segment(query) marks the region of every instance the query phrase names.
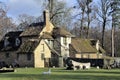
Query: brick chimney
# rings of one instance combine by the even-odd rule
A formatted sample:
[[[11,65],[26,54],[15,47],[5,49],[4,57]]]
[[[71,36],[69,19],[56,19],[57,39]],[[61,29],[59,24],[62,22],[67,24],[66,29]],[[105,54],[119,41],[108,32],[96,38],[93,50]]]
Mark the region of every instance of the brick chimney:
[[[49,11],[47,10],[46,9],[43,13],[44,17],[44,21],[45,25],[49,25],[48,24],[50,20],[49,15]]]

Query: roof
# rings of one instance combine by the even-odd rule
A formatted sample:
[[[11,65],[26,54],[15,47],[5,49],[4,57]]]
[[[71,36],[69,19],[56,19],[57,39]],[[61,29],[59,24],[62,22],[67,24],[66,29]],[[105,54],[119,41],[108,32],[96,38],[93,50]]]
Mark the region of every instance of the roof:
[[[23,42],[22,43],[18,51],[19,52],[25,53],[28,52],[33,52],[38,45],[39,44],[39,40],[27,40]]]
[[[35,27],[33,26],[26,29],[26,30],[22,32],[20,36],[24,37],[35,36],[39,36],[39,34],[42,30],[44,26],[37,26]]]
[[[52,35],[50,33],[44,32],[43,36],[42,34],[42,39],[53,39]]]
[[[90,42],[92,46],[95,46],[97,42],[98,41],[94,39],[90,39]]]
[[[53,36],[59,36],[57,35],[65,37],[70,36],[74,36],[72,34],[63,28],[57,27],[56,26],[53,30]]]
[[[106,53],[106,52],[100,45],[99,47],[99,52],[102,53]]]
[[[5,34],[5,37],[9,36],[7,37],[19,37],[19,35],[23,32],[21,31],[12,31]]]
[[[40,26],[44,26],[45,23],[43,22],[39,22],[37,23],[33,23],[28,26],[30,27],[35,26],[33,27]]]
[[[96,43],[100,40],[90,39],[90,43],[95,49],[96,47]],[[99,53],[106,53],[106,52],[99,44]]]
[[[4,41],[1,41],[0,44],[0,50],[1,52],[12,51],[17,51],[19,48],[19,46],[17,46],[15,47],[13,43],[13,45],[11,44],[6,47],[4,47]],[[11,47],[11,45],[12,45],[12,46]]]
[[[0,51],[16,51],[19,47],[20,46],[15,46],[15,42],[16,36],[18,39],[19,35],[23,32],[21,31],[12,31],[7,33],[6,33],[2,40],[0,42]],[[4,37],[8,37],[7,38],[10,43],[5,47],[4,46]]]
[[[79,53],[94,53],[98,51],[93,47],[91,46],[90,41],[91,40],[86,39],[76,38],[72,38],[71,41],[71,45],[70,43],[71,47],[69,48],[75,48],[71,50],[74,50]]]

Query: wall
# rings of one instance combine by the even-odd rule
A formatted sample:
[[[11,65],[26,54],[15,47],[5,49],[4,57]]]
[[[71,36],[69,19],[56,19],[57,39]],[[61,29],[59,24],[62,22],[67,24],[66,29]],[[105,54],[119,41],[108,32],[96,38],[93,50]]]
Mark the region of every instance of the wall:
[[[39,44],[35,50],[34,53],[34,67],[37,68],[41,67],[45,67],[44,60],[42,57],[43,56],[45,58],[51,58],[51,52],[48,47],[44,41],[45,40],[41,40]],[[44,49],[43,51],[43,47],[44,45]]]
[[[0,52],[0,61],[4,61],[8,64],[10,65],[11,64],[14,62],[15,62],[16,58],[16,56],[15,52],[9,52],[11,51],[7,52],[8,51],[4,52]],[[7,59],[6,57],[6,53],[9,53],[9,57]]]
[[[61,47],[61,55],[64,57],[69,57],[69,45],[71,42],[71,37],[66,37],[66,44],[63,42],[63,40],[65,37],[61,37],[60,40],[62,46]]]
[[[33,67],[34,65],[34,56],[33,58],[34,54],[32,53],[19,53],[19,59],[17,60],[19,65],[21,66],[19,67]],[[31,59],[29,60],[27,60],[27,54],[31,54]]]
[[[102,54],[93,53],[83,54],[77,53],[79,54],[75,54],[75,57],[78,58],[85,58],[92,59],[96,59],[103,58],[102,55]]]

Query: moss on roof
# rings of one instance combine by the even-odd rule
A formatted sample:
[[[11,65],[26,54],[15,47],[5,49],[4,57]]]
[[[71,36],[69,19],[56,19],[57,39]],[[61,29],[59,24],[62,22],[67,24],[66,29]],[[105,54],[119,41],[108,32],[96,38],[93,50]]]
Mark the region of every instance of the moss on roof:
[[[30,36],[39,36],[39,33],[42,31],[43,27],[44,26],[39,26],[35,27],[33,26],[26,29],[26,30],[22,32],[20,36],[24,37],[23,36],[25,37],[26,35],[27,37]]]
[[[53,36],[65,36],[63,37],[69,36],[73,36],[71,33],[64,29],[59,27],[55,27],[53,31]]]
[[[29,40],[27,40],[23,42],[22,43],[18,51],[19,52],[25,53],[28,52],[33,52],[39,43],[39,41],[35,40],[36,41]]]
[[[76,38],[72,38],[71,43],[71,45],[77,52],[82,53],[96,53],[98,51],[96,49],[92,47],[89,40],[87,39]]]
[[[52,34],[46,32],[40,37],[43,39],[53,39]]]

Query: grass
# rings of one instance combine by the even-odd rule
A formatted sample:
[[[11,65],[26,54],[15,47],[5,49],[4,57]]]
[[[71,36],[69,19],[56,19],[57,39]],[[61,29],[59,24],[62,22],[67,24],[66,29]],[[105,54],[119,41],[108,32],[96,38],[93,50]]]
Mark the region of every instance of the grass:
[[[45,75],[41,73],[48,70],[47,68],[42,69],[40,68],[19,68],[15,70],[17,70],[17,72],[16,72],[0,73],[0,80],[120,80],[120,70],[118,69],[104,70],[106,69],[98,69],[82,70],[77,70],[75,71],[71,70],[67,70],[59,68],[51,69],[52,73],[49,75]]]

